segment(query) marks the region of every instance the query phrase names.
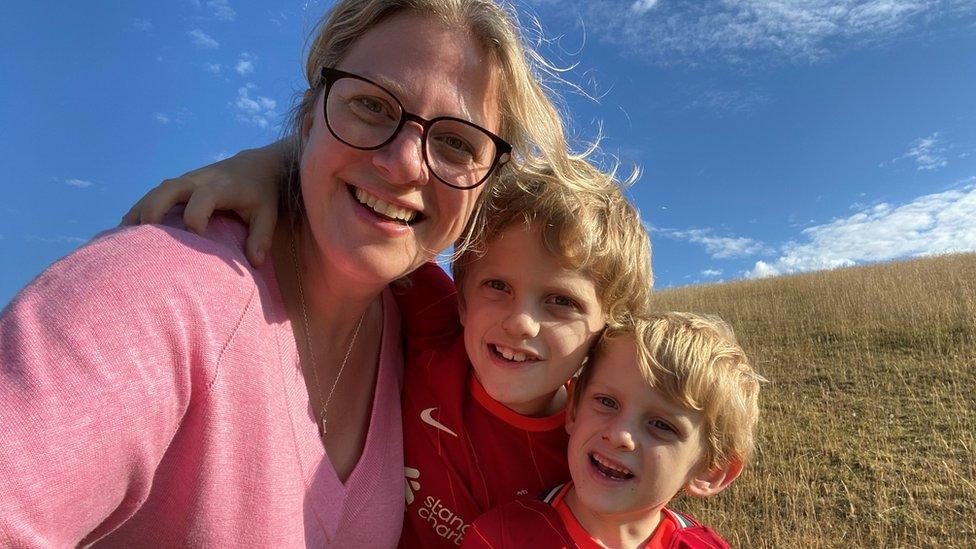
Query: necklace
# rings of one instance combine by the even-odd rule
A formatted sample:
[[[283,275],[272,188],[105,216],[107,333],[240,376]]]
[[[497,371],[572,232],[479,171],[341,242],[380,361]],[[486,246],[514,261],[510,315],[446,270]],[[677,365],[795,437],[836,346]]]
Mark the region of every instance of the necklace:
[[[312,369],[320,399],[323,393],[318,373],[314,351],[311,344],[306,302],[304,296],[301,272],[299,265],[295,240],[295,236],[293,233],[291,245],[292,256],[299,293],[302,316],[302,325],[311,368]],[[324,438],[327,432],[328,408],[344,369],[349,358],[365,316],[366,310],[360,317],[354,330],[353,335],[332,386],[319,413],[318,424],[320,431],[320,437],[324,443]]]

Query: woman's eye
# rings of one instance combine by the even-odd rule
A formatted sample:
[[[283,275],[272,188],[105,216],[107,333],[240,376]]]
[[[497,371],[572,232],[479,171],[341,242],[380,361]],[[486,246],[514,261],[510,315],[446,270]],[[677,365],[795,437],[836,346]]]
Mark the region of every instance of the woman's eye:
[[[355,96],[351,101],[353,108],[361,114],[378,115],[387,116],[391,111],[389,105],[380,98],[372,96]]]

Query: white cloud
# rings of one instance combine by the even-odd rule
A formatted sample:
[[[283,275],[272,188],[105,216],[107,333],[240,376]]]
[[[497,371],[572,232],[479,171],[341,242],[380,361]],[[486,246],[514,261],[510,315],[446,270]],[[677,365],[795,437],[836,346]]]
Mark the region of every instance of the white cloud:
[[[190,119],[194,117],[193,113],[187,109],[182,107],[171,113],[157,112],[153,113],[154,119],[161,124],[166,125],[174,122],[177,125],[182,125]]]
[[[756,262],[754,268],[744,274],[752,278],[856,265],[861,263],[976,250],[976,178],[969,178],[963,187],[938,193],[921,196],[907,203],[897,206],[884,203],[865,208],[850,216],[802,230],[803,241],[786,243],[775,260]]]
[[[913,160],[917,166],[917,170],[932,170],[942,168],[948,165],[948,161],[946,157],[947,149],[940,137],[938,131],[927,137],[918,139],[913,142],[910,149],[901,157]]]
[[[220,20],[231,21],[236,18],[236,11],[229,5],[227,0],[210,0],[206,2],[206,7],[208,10],[215,18]]]
[[[699,93],[688,106],[688,108],[703,108],[720,113],[747,113],[753,111],[759,106],[769,102],[769,96],[760,92],[739,90],[725,90],[711,89]]]
[[[245,52],[241,54],[234,70],[240,75],[244,76],[254,73],[254,68],[253,62],[255,59],[255,55]]]
[[[219,43],[200,29],[193,29],[187,33],[193,40],[194,44],[200,47],[208,49],[215,49],[219,48]]]
[[[630,8],[632,12],[640,14],[645,13],[654,8],[658,4],[659,0],[636,0],[631,4]]]
[[[216,64],[208,63],[204,65],[204,69],[208,72],[215,75],[219,75],[222,70],[221,64]]]
[[[694,2],[665,2],[649,0],[602,2],[572,0],[573,9],[568,8],[567,2],[535,1],[554,6],[558,13],[570,15],[586,22],[586,30],[595,32],[602,40],[622,46],[631,53],[665,65],[693,62],[743,62],[747,55],[753,60],[764,55],[804,61],[817,61],[847,46],[873,43],[915,30],[926,30],[938,19],[957,25],[968,24],[961,19],[976,12],[976,2],[957,0],[702,0]]]
[[[272,99],[263,96],[251,97],[250,91],[257,87],[252,83],[249,83],[244,86],[239,88],[237,98],[231,105],[237,110],[237,117],[241,120],[258,126],[262,128],[267,128],[272,120],[278,115],[275,111],[276,106],[276,102]]]
[[[725,259],[746,257],[769,252],[768,248],[762,243],[751,238],[731,236],[716,236],[711,229],[690,229],[686,230],[666,229],[654,229],[654,231],[675,239],[684,240],[704,246],[708,254],[714,259]]]
[[[148,32],[153,29],[153,25],[151,19],[133,18],[132,23],[133,28],[143,32]]]
[[[69,179],[64,179],[63,183],[70,186],[78,188],[86,188],[90,187],[94,185],[94,183],[90,181],[79,179],[71,178]]]
[[[701,271],[701,275],[705,277],[715,277],[723,275],[723,271],[719,269],[706,269]]]
[[[154,118],[160,123],[166,125],[164,124],[169,124],[170,120],[170,118],[165,114],[160,112],[156,112],[155,114],[154,112]]]

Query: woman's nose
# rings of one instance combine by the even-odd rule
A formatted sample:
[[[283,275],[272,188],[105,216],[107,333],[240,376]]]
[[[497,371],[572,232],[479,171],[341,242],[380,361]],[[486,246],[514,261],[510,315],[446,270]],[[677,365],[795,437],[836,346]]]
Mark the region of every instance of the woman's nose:
[[[414,185],[422,185],[428,182],[429,176],[424,157],[422,139],[422,128],[414,122],[407,122],[390,143],[373,152],[373,162],[387,181],[393,184]]]

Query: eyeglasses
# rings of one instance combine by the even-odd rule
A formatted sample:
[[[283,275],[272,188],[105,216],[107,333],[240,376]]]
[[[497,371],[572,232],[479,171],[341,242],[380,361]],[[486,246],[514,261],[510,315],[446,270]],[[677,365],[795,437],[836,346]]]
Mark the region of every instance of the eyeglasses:
[[[363,77],[332,68],[323,68],[321,75],[326,87],[326,98],[324,102],[325,119],[327,126],[334,137],[348,146],[362,150],[377,150],[393,141],[408,120],[421,125],[421,142],[424,160],[431,173],[444,184],[457,189],[472,189],[484,183],[495,168],[510,160],[512,147],[500,137],[468,121],[459,118],[443,116],[428,120],[404,110],[400,101],[383,87]]]

